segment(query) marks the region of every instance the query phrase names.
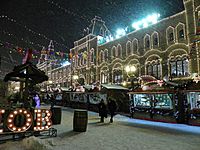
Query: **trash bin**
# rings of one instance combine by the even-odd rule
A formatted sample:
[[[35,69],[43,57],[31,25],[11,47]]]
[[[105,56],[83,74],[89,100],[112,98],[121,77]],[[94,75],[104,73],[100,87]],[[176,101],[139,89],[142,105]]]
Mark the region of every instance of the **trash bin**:
[[[61,107],[55,106],[52,108],[51,107],[52,116],[51,117],[52,123],[53,125],[60,124],[61,124],[61,120],[62,114]]]
[[[73,126],[73,130],[79,132],[85,132],[87,128],[88,118],[88,114],[87,110],[74,110]]]

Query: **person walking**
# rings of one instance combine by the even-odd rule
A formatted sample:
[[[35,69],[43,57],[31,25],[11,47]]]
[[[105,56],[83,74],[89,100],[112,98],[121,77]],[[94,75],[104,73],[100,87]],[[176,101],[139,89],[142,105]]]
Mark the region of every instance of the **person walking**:
[[[99,104],[98,106],[99,110],[99,115],[101,118],[100,122],[104,122],[104,118],[107,118],[107,108],[105,103],[103,99],[102,99]]]
[[[55,104],[55,97],[53,93],[50,97],[51,108],[53,108]]]
[[[113,122],[113,118],[117,109],[117,105],[115,101],[111,99],[108,99],[108,108],[111,116],[110,121],[112,124]]]

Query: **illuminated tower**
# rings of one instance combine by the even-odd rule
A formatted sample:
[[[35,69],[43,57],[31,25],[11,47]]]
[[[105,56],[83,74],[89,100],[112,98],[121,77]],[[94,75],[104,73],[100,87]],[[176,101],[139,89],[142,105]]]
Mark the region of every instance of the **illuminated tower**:
[[[105,37],[111,35],[111,34],[107,27],[106,28],[105,22],[100,18],[102,17],[94,16],[96,17],[91,20],[91,26],[90,24],[91,28],[91,34],[98,36],[99,35],[103,37]]]

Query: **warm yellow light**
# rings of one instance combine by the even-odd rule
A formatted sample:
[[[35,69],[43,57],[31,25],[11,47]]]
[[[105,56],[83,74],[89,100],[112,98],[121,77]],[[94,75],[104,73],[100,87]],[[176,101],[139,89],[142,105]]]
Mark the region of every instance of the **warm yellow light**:
[[[135,66],[131,66],[130,69],[131,72],[135,72],[136,71],[136,67]]]
[[[74,75],[73,78],[75,80],[79,79],[78,78],[78,75]]]
[[[133,65],[131,66],[127,66],[126,65],[125,70],[127,73],[131,72],[135,72],[136,71],[136,67]]]
[[[125,85],[127,84],[125,80],[122,84],[123,86],[127,86]]]
[[[48,83],[51,84],[54,82],[51,80],[49,80]]]
[[[130,67],[128,66],[126,66],[125,69],[126,72],[130,72]]]

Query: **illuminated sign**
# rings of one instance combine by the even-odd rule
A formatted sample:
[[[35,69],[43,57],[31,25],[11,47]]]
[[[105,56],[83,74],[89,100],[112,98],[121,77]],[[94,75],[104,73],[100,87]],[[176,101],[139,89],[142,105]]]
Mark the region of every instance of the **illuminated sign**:
[[[10,112],[9,113],[7,116],[6,121],[3,121],[4,124],[5,122],[7,127],[10,131],[15,132],[24,132],[28,130],[31,126],[34,126],[33,130],[35,131],[39,131],[48,130],[52,125],[52,123],[51,118],[52,114],[50,110],[42,109],[35,109],[34,112],[34,117],[32,114],[29,110],[27,110],[24,108],[18,108]],[[18,125],[16,124],[17,116],[23,118],[21,123],[19,123],[23,125]],[[0,117],[2,117],[6,112],[6,110],[1,108],[0,109]],[[0,128],[0,133],[1,135],[4,131],[4,129]],[[1,119],[0,122],[1,124]]]

